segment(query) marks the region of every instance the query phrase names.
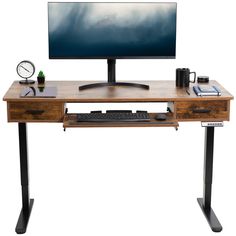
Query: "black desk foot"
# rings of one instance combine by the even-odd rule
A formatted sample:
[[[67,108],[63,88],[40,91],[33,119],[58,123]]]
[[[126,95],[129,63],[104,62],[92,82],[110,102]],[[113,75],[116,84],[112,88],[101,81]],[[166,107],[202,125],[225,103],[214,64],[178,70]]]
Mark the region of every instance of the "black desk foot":
[[[220,232],[222,231],[222,227],[212,208],[208,209],[209,210],[205,209],[205,208],[203,204],[203,198],[197,198],[197,200],[203,212],[203,213],[205,216],[213,232]]]
[[[15,230],[17,234],[24,234],[26,232],[27,226],[30,216],[34,201],[34,199],[30,199],[29,208],[29,210],[27,211],[23,211],[23,209],[21,210],[17,224]]]

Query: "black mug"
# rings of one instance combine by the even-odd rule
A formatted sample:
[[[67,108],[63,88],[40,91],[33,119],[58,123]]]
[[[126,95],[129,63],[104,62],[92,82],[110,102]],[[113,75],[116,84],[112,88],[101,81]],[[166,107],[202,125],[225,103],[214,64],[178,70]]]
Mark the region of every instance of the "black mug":
[[[190,72],[190,69],[188,68],[177,68],[176,71],[176,87],[189,87],[189,83],[192,82],[190,83],[195,83],[196,77],[196,72]],[[194,80],[192,81],[190,81],[190,74],[194,74]]]

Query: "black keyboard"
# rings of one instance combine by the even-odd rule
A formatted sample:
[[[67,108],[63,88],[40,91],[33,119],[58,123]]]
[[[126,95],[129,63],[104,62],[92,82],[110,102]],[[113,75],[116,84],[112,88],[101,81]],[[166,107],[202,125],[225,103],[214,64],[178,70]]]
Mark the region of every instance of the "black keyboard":
[[[90,113],[78,113],[77,116],[77,121],[80,122],[131,122],[150,121],[150,119],[149,114],[145,111],[137,111],[136,113],[132,113],[132,111],[128,110],[109,110],[105,112],[107,113],[103,113],[100,111],[93,111]]]

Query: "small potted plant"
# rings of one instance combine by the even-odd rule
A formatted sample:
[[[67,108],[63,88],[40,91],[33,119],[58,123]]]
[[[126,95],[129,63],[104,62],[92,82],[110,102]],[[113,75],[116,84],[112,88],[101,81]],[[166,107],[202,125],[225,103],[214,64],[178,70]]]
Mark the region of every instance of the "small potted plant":
[[[44,71],[39,71],[37,78],[38,84],[44,84],[45,82],[45,76],[43,72]]]

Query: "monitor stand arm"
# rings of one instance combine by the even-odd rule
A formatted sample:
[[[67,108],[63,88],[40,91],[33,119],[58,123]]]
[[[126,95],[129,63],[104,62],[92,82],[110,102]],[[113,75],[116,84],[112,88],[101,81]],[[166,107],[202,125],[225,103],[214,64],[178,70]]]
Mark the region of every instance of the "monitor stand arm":
[[[79,90],[83,90],[93,88],[103,87],[112,86],[118,86],[135,87],[145,89],[149,89],[149,85],[142,84],[136,83],[120,82],[116,82],[115,73],[115,68],[116,60],[114,59],[109,59],[107,60],[108,66],[108,82],[96,83],[89,84],[83,85],[79,87]]]

